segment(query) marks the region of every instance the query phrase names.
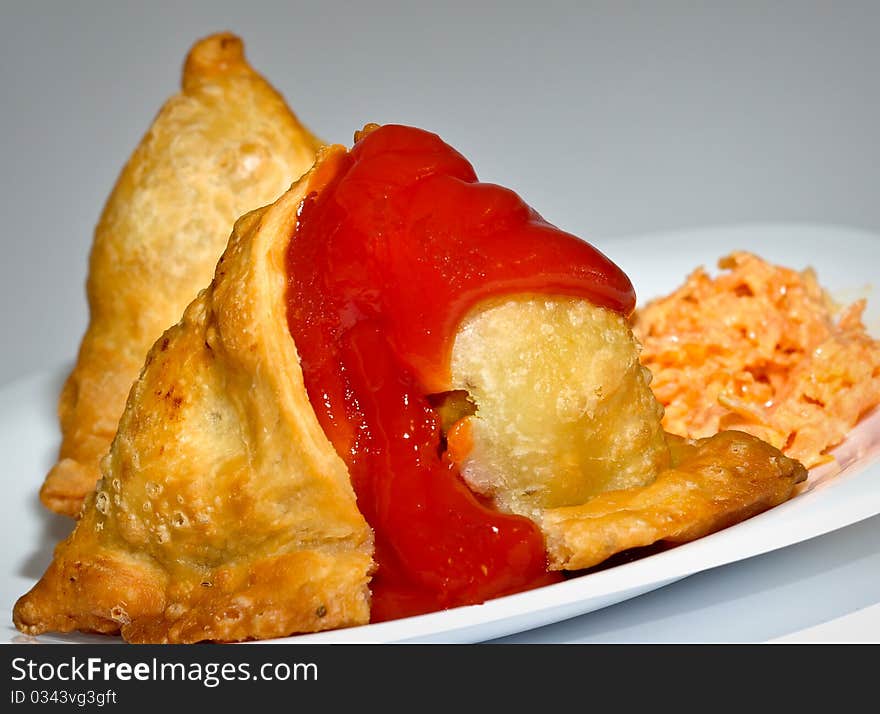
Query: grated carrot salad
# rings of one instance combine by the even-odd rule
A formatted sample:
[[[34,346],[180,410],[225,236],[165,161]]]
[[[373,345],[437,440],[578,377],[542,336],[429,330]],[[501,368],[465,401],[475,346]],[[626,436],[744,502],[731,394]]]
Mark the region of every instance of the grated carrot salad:
[[[748,252],[735,252],[718,262],[723,272],[713,279],[702,267],[691,273],[682,286],[666,297],[651,302],[635,313],[633,329],[643,346],[641,361],[653,374],[652,390],[665,408],[664,429],[682,436],[699,439],[730,428],[745,431],[767,441],[809,468],[832,459],[827,450],[840,443],[861,417],[880,402],[880,343],[868,334],[861,320],[865,299],[839,309],[819,284],[814,270],[798,271],[770,264]]]

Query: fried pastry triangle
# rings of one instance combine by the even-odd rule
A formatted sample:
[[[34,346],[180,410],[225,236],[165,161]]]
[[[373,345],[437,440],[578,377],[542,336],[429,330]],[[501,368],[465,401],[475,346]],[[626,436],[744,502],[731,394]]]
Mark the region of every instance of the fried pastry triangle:
[[[121,634],[131,642],[229,641],[271,637],[365,623],[369,618],[369,577],[372,567],[372,532],[358,510],[345,466],[326,438],[309,403],[286,320],[284,254],[299,205],[333,163],[332,150],[325,160],[272,206],[249,213],[238,221],[212,283],[187,309],[181,322],[167,331],[150,349],[142,374],[132,390],[96,491],[88,496],[82,516],[71,536],[57,547],[53,561],[40,582],[14,606],[14,622],[24,633],[81,630]]]
[[[576,571],[597,565],[616,553],[662,541],[672,544],[688,542],[742,521],[781,503],[791,497],[796,484],[806,479],[806,471],[800,463],[781,454],[778,450],[754,436],[739,431],[725,431],[710,437],[690,442],[669,434],[673,455],[673,466],[659,474],[656,480],[644,487],[605,492],[579,505],[544,510],[541,525],[546,537],[550,568]]]
[[[199,290],[207,284],[228,237],[231,223],[244,212],[273,201],[312,165],[319,141],[299,122],[276,91],[245,60],[241,39],[224,32],[196,42],[185,61],[181,91],[165,104],[125,166],[107,202],[95,232],[87,285],[90,321],[80,347],[77,362],[64,387],[58,405],[62,436],[58,462],[50,471],[40,492],[41,500],[51,511],[77,516],[85,496],[92,491],[99,474],[98,462],[107,452],[128,394],[151,344],[170,325],[174,323]]]

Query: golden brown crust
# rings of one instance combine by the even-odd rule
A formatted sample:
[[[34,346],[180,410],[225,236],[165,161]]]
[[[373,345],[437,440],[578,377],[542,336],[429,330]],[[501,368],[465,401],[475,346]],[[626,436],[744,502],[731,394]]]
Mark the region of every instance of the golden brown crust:
[[[217,259],[224,247],[233,221],[244,212],[273,201],[312,164],[319,142],[293,115],[281,97],[246,61],[241,40],[230,33],[220,33],[196,42],[186,60],[182,82],[183,90],[167,101],[121,173],[95,230],[87,286],[91,320],[80,347],[78,360],[63,389],[58,409],[63,437],[58,462],[51,470],[41,490],[41,500],[51,510],[74,517],[99,476],[98,464],[109,448],[128,394],[150,346],[165,328],[177,321],[186,306],[209,281]]]
[[[317,167],[272,206],[240,218],[210,286],[188,307],[181,322],[167,331],[153,346],[128,401],[96,491],[88,496],[82,517],[70,538],[56,549],[54,561],[39,583],[14,606],[14,622],[24,632],[83,630],[120,633],[132,642],[185,642],[266,638],[366,623],[369,618],[369,575],[372,569],[372,533],[357,508],[346,468],[325,436],[309,403],[296,351],[287,326],[285,254],[301,200],[333,171],[344,148],[325,149]]]
[[[675,465],[647,486],[603,493],[578,506],[544,510],[541,526],[545,534],[551,568],[570,570],[589,568],[622,551],[662,541],[680,543],[693,540],[746,519],[785,501],[793,494],[795,486],[806,478],[806,471],[800,463],[783,455],[775,448],[751,435],[735,431],[728,431],[691,443],[670,436]]]

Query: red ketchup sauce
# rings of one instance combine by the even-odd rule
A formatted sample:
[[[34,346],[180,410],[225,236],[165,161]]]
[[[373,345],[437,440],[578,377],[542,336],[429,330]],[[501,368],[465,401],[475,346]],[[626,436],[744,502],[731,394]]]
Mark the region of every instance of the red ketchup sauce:
[[[511,190],[479,182],[469,161],[429,131],[388,124],[361,136],[324,189],[305,198],[287,254],[289,328],[298,348],[307,392],[324,431],[348,467],[359,508],[375,532],[377,570],[371,584],[373,622],[468,604],[554,582],[558,576],[547,573],[544,543],[538,527],[528,519],[495,511],[470,491],[443,447],[439,418],[426,396],[450,390],[450,355],[458,324],[470,308],[486,298],[515,292],[577,296],[628,315],[635,306],[634,291],[624,272],[591,246],[547,223]]]

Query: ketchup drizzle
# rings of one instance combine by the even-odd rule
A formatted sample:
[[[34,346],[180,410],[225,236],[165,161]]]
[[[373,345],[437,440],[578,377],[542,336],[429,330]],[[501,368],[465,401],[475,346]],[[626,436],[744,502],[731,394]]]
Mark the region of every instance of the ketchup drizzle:
[[[288,322],[300,356],[306,388],[322,428],[348,467],[360,509],[375,532],[377,571],[371,584],[373,622],[472,603],[556,581],[558,576],[547,573],[543,537],[530,519],[498,512],[477,500],[442,449],[439,420],[426,395],[450,390],[450,354],[458,324],[470,308],[486,298],[513,293],[540,293],[576,296],[628,315],[635,305],[634,291],[623,272],[589,244],[548,224],[511,190],[479,182],[469,162],[431,132],[388,124],[365,134],[343,158],[335,176],[317,193],[306,198],[287,252]]]

